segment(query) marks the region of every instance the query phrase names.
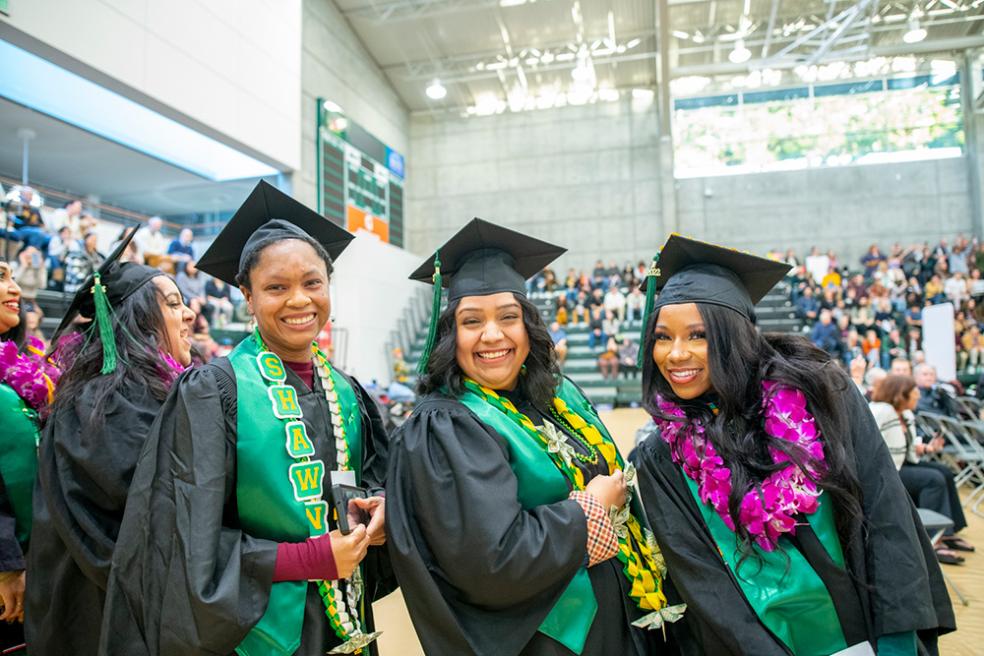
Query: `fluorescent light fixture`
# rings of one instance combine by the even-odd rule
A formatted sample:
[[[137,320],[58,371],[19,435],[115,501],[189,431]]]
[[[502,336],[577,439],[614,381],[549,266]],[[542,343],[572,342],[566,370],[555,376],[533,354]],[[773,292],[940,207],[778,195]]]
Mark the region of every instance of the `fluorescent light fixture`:
[[[908,31],[904,33],[902,39],[907,44],[914,44],[923,41],[927,36],[927,30],[920,25],[919,20],[914,18],[915,19],[910,20],[908,26]]]
[[[751,57],[751,52],[745,46],[744,39],[738,39],[733,50],[730,52],[728,57],[731,62],[735,64],[739,64],[747,62]]]
[[[0,76],[0,96],[117,143],[209,179],[219,181],[277,175],[278,170],[265,163],[192,129],[7,42],[0,40],[0,59],[3,63],[4,74]]]
[[[639,101],[649,101],[653,100],[655,93],[653,89],[639,88],[634,88],[632,91],[632,99]]]
[[[504,8],[511,7],[519,6],[525,4],[527,0],[499,0],[499,6]]]
[[[426,94],[430,99],[437,100],[443,99],[447,94],[447,90],[443,85],[439,79],[435,78],[425,90]]]

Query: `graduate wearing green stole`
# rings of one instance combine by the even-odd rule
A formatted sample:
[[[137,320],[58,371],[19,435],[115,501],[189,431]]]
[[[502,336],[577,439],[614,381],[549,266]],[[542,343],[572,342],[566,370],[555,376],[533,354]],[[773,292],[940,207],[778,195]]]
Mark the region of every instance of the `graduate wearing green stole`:
[[[376,654],[371,603],[394,588],[385,553],[384,498],[386,435],[374,402],[356,380],[338,370],[313,341],[330,315],[328,288],[332,262],[353,237],[273,188],[261,182],[199,262],[199,268],[240,287],[258,327],[228,355],[184,375],[165,404],[134,477],[108,592],[107,616],[115,641],[102,647],[105,654],[238,654],[242,656],[320,656],[326,653]],[[371,499],[359,501],[371,517],[368,524],[341,535],[330,493],[333,479],[364,487]]]
[[[955,628],[952,607],[928,538],[905,491],[869,408],[853,383],[829,357],[799,336],[760,333],[756,328],[754,305],[788,273],[789,265],[673,234],[655,260],[647,278],[647,314],[643,332],[643,402],[656,427],[633,454],[647,515],[678,591],[688,606],[685,627],[698,653],[815,656],[877,654],[896,656],[935,652],[937,636]]]
[[[387,520],[392,564],[425,653],[494,656],[648,655],[677,653],[673,630],[684,609],[663,585],[665,573],[629,481],[632,477],[591,403],[574,383],[559,374],[552,343],[535,306],[526,299],[525,280],[564,252],[558,247],[479,219],[472,220],[411,277],[434,283],[434,310],[429,337],[420,365],[422,399],[394,437],[390,455]],[[448,281],[448,309],[440,311],[442,286]]]

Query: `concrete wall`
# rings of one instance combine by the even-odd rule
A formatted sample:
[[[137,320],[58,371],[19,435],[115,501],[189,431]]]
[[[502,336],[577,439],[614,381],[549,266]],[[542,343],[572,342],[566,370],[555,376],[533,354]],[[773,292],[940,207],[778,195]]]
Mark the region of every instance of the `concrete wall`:
[[[432,249],[470,218],[476,216],[517,227],[571,249],[557,265],[586,267],[596,259],[648,259],[666,238],[671,222],[661,220],[658,177],[671,174],[660,167],[655,110],[634,111],[629,100],[616,103],[469,119],[414,116],[411,122],[411,156],[409,160],[408,248],[420,254]],[[812,245],[833,249],[852,266],[870,243],[917,242],[973,232],[967,165],[962,158],[883,165],[858,166],[678,180],[675,185],[679,232],[762,254],[772,248],[794,248],[803,255]]]
[[[596,257],[620,260],[654,250],[664,237],[659,210],[657,125],[654,111],[636,111],[629,100],[619,102],[474,118],[414,116],[411,122],[411,156],[408,162],[408,249],[421,254],[431,250],[474,216],[519,228],[535,236],[564,245],[572,251],[564,260],[574,266],[587,264]]]
[[[332,0],[303,0],[303,21],[301,95],[302,118],[301,127],[301,169],[293,178],[294,196],[312,207],[316,206],[316,99],[321,97],[340,105],[348,116],[382,141],[405,156],[409,155],[409,113],[385,77]]]
[[[332,285],[332,305],[333,327],[347,332],[347,352],[339,358],[348,373],[357,376],[364,384],[375,378],[383,385],[387,385],[391,379],[386,345],[409,300],[415,297],[423,286],[418,282],[411,281],[406,278],[418,266],[417,257],[404,250],[381,242],[370,234],[359,233],[335,264]]]
[[[300,72],[301,0],[282,0],[272,3],[255,0],[68,0],[9,0],[9,15],[0,20],[23,34],[106,76],[114,89],[128,96],[131,89],[249,148],[281,166],[296,170],[300,164]],[[60,65],[74,69],[70,61],[56,61]]]
[[[885,247],[898,240],[903,245],[973,232],[970,195],[966,164],[962,157],[897,164],[852,166],[797,171],[679,180],[677,194],[678,212],[682,233],[762,254],[772,248],[793,248],[804,255],[813,244],[824,250],[831,247],[848,266],[858,267],[858,259],[872,242]]]

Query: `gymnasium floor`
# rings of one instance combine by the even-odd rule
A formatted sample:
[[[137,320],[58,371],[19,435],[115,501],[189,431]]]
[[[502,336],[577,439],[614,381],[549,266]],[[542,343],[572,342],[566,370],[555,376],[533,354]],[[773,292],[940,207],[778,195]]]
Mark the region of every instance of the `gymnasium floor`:
[[[959,566],[945,566],[944,571],[959,588],[969,603],[963,607],[951,589],[951,596],[954,602],[959,631],[942,638],[941,655],[946,656],[984,656],[984,554],[984,519],[971,513],[968,517],[969,526],[963,533],[969,541],[978,546],[979,551],[968,555],[965,565]],[[376,623],[383,631],[380,641],[380,656],[423,656],[423,651],[420,647],[408,616],[400,593],[396,592],[375,604]],[[627,454],[632,445],[635,430],[645,422],[647,418],[643,410],[621,409],[601,414],[603,419],[618,443],[623,454]]]

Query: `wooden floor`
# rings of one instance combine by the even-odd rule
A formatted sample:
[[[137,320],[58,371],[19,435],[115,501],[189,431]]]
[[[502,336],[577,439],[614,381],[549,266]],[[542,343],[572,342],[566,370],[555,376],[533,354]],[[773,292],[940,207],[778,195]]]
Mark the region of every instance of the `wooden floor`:
[[[968,513],[969,527],[961,534],[980,548],[978,552],[967,555],[966,564],[959,566],[944,566],[944,572],[954,584],[959,588],[970,605],[963,606],[950,588],[959,630],[943,638],[940,653],[944,656],[984,656],[984,518]],[[383,631],[380,641],[380,656],[424,656],[414,632],[401,595],[398,591],[374,605],[377,628]],[[618,443],[623,454],[627,454],[632,447],[635,430],[648,419],[642,410],[621,409],[601,414],[603,419]]]

